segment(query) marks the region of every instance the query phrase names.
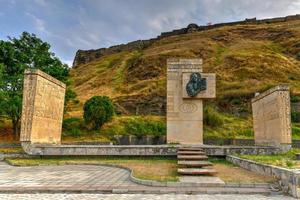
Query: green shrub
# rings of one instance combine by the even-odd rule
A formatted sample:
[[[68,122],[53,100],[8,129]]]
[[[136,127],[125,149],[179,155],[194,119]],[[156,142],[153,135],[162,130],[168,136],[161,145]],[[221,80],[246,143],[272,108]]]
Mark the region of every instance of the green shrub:
[[[209,126],[214,127],[222,126],[223,124],[223,120],[221,115],[213,108],[209,106],[204,108],[204,113],[202,114],[204,114],[203,118],[204,124]]]
[[[70,136],[77,137],[82,135],[83,134],[81,130],[77,128],[73,128],[69,131],[65,132],[64,136],[65,135],[66,136]]]
[[[66,136],[74,136],[74,137],[82,135],[82,129],[84,129],[84,125],[83,120],[82,118],[78,118],[74,117],[72,118],[68,118],[63,120],[63,135]]]
[[[294,125],[292,127],[292,133],[293,139],[299,139],[300,137],[300,127],[298,127]]]
[[[296,112],[292,111],[291,116],[291,118],[292,122],[296,123],[300,122],[300,112]]]
[[[300,50],[297,54],[296,58],[299,60],[300,60]]]
[[[112,101],[107,97],[105,96],[94,96],[85,102],[84,107],[84,120],[87,126],[88,126],[95,130],[99,129],[104,123],[109,121],[111,120],[113,115],[114,115],[114,109]]]
[[[124,123],[124,129],[125,133],[130,135],[134,135],[138,137],[141,137],[145,135],[152,135],[157,137],[166,134],[166,125],[164,122],[160,121],[150,120],[146,118],[138,117],[130,119],[128,121]]]
[[[246,138],[253,138],[254,134],[253,130],[251,129],[240,129],[242,130],[237,130],[236,135],[242,136]]]
[[[300,97],[298,96],[291,96],[291,102],[294,103],[300,102]]]
[[[83,120],[81,118],[71,117],[73,118],[68,118],[63,120],[63,130],[70,130],[74,128],[78,128],[79,129],[83,128]]]
[[[237,98],[233,98],[231,101],[231,104],[236,105],[240,105],[241,103],[241,99]]]

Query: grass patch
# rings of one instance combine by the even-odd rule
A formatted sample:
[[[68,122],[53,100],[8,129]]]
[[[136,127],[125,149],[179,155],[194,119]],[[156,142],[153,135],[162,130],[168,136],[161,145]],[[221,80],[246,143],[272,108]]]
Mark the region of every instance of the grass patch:
[[[237,117],[231,114],[227,114],[220,112],[215,109],[211,108],[210,106],[209,109],[205,108],[204,111],[204,138],[207,139],[253,139],[252,121],[250,116],[246,118],[243,118]]]
[[[114,135],[133,135],[140,139],[143,136],[152,136],[157,137],[166,135],[166,124],[165,117],[155,116],[114,116],[112,120],[106,123],[102,126],[100,130],[88,130],[85,126],[82,118],[69,118],[64,120],[63,125],[63,136],[62,138],[63,142],[114,142]]]
[[[124,78],[126,70],[136,62],[138,58],[142,55],[141,53],[137,51],[134,51],[128,55],[130,56],[129,58],[122,61],[116,71],[113,78],[114,84],[117,90],[119,90],[121,86],[124,82]]]
[[[292,123],[292,139],[296,140],[300,140],[300,124],[298,123]]]
[[[273,165],[286,168],[299,168],[300,166],[300,162],[297,160],[295,160],[295,155],[296,153],[300,153],[300,149],[294,148],[292,149],[286,153],[279,154],[273,155],[237,155],[240,157],[246,159],[255,161],[261,163],[266,164]]]
[[[223,59],[222,55],[227,51],[228,51],[228,48],[218,46],[217,49],[216,54],[215,58],[216,56],[216,65],[218,65],[222,63]]]
[[[20,147],[0,147],[0,153],[24,153],[23,149]]]
[[[274,179],[270,177],[260,175],[250,171],[246,170],[235,165],[224,159],[218,158],[210,158],[209,161],[213,163],[213,165],[217,172],[217,176],[227,183],[267,183],[274,182]]]
[[[141,136],[148,135],[157,136],[166,135],[166,124],[165,119],[164,117],[152,116],[125,116],[119,117],[121,116],[117,117],[113,117],[115,118],[110,122],[105,124],[101,129],[100,134],[108,137],[112,137],[114,135],[134,135],[138,137],[143,137]]]
[[[56,158],[52,157],[34,158],[6,158],[6,160],[9,164],[19,166],[25,166],[48,165],[54,165],[77,164],[104,164],[115,165],[129,168],[133,170],[133,175],[138,178],[149,180],[162,181],[177,181],[177,161],[175,158],[159,157],[118,157],[108,156],[102,157],[96,156],[98,157],[60,157]]]
[[[221,158],[215,158],[211,157],[210,159],[209,157],[209,161],[213,163],[214,164],[220,164],[225,165],[229,167],[233,167],[237,165],[234,165],[234,164],[230,162],[225,159]]]

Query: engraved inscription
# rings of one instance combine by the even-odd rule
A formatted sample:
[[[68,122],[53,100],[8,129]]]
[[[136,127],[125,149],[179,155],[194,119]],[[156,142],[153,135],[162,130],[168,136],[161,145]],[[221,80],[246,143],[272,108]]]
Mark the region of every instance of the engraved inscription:
[[[60,143],[61,137],[61,132],[63,113],[64,107],[65,85],[61,82],[46,74],[39,70],[32,70],[30,71],[25,71],[24,83],[22,112],[21,129],[21,141],[28,141],[32,143],[56,143],[56,144]]]
[[[289,91],[285,89],[281,91],[281,87],[275,87],[263,93],[264,95],[259,98],[255,97],[252,101],[253,117],[253,121],[255,140],[255,145],[260,145],[277,146],[283,144],[291,144],[291,128]]]
[[[182,103],[179,108],[180,111],[184,113],[193,113],[197,111],[197,105],[193,103]]]

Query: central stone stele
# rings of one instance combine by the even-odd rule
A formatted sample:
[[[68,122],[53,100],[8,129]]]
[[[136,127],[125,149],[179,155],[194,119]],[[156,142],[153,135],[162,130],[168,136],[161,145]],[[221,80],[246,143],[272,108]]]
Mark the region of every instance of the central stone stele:
[[[202,59],[168,59],[167,62],[167,143],[194,144],[203,144],[203,98],[215,98],[216,94],[215,86],[216,88],[215,74],[207,73],[202,73]]]

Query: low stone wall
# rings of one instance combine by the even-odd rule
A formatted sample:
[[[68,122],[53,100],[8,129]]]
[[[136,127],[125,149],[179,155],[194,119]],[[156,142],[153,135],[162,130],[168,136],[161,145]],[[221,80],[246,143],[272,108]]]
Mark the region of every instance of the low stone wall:
[[[254,146],[255,144],[254,139],[204,139],[204,144],[209,145],[228,145],[245,146]]]
[[[114,136],[114,143],[117,145],[162,145],[166,144],[166,136],[155,137],[153,136],[147,136],[137,137],[133,135],[118,135]]]
[[[114,136],[114,144],[117,145],[162,145],[166,144],[166,136],[155,137],[153,136],[147,136],[137,137],[133,135],[118,135]],[[225,145],[244,146],[254,146],[255,144],[254,139],[204,139],[204,144],[207,145],[216,145],[221,146]],[[89,142],[81,142],[80,143],[71,143],[73,144],[101,145],[108,145],[108,142],[107,144],[94,142],[93,143]],[[300,148],[300,140],[293,140],[291,145],[295,148]]]
[[[263,164],[253,161],[244,159],[234,156],[229,155],[225,158],[229,161],[241,167],[246,169],[263,175],[270,176],[271,176],[279,180],[279,183],[282,188],[283,191],[293,196],[293,197],[300,198],[300,171],[298,170],[293,170],[274,166],[270,165]]]
[[[82,156],[80,155],[88,156],[88,155],[92,156],[96,155],[103,156],[161,156],[176,156],[179,145],[32,145],[29,143],[22,143],[22,146],[25,152],[30,155],[45,155],[68,156]],[[267,155],[279,153],[282,151],[280,149],[272,147],[244,146],[220,146],[200,145],[205,151],[207,155],[212,156],[223,156],[235,154],[256,154],[269,154]]]

